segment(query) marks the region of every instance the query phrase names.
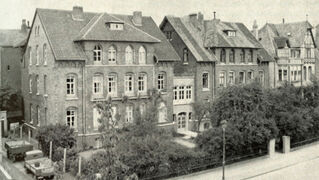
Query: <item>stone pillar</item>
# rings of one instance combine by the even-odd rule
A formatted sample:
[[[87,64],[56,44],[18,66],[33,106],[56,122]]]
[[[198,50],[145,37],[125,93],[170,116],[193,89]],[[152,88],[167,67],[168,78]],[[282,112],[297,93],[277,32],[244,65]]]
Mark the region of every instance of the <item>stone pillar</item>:
[[[289,153],[290,151],[290,136],[284,136],[282,137],[283,143],[283,153]]]
[[[268,154],[270,157],[274,155],[275,153],[275,139],[271,139],[268,143]]]

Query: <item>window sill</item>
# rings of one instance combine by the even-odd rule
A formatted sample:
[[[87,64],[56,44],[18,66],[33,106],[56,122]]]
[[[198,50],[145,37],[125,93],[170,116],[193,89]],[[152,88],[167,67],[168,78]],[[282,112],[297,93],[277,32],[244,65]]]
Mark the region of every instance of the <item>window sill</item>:
[[[39,94],[41,93],[36,93],[37,96],[41,95]]]
[[[68,101],[77,100],[80,98],[76,97],[66,97],[67,102]]]
[[[45,94],[42,96],[47,97],[48,97],[48,94]]]
[[[183,65],[188,65],[190,63],[186,62],[183,62]]]
[[[210,89],[208,88],[203,88],[202,91],[210,91]]]

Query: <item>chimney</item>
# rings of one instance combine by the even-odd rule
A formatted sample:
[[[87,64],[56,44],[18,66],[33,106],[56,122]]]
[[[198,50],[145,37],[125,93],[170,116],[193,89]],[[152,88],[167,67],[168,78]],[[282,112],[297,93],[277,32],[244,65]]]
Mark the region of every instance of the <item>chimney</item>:
[[[142,12],[140,11],[134,11],[133,14],[133,19],[132,20],[134,25],[137,26],[142,26]]]
[[[214,13],[213,18],[216,19],[216,12],[214,10],[213,15]]]
[[[198,12],[198,19],[199,23],[203,24],[204,18],[203,14],[200,12]]]
[[[253,34],[258,41],[259,36],[258,38],[258,27],[257,22],[258,21],[254,20],[253,29]]]
[[[284,25],[285,23],[285,19],[283,17],[282,22]]]
[[[73,20],[80,21],[84,20],[83,7],[79,6],[73,6],[72,16]]]
[[[28,28],[26,23],[26,19],[22,19],[21,30],[21,32],[26,33],[27,32],[27,28]]]
[[[197,27],[197,22],[198,24],[197,19],[197,14],[195,13],[191,13],[193,14],[189,14],[189,19],[191,23],[192,23],[194,27]]]
[[[30,29],[30,25],[28,20],[27,22],[27,26],[29,30]]]

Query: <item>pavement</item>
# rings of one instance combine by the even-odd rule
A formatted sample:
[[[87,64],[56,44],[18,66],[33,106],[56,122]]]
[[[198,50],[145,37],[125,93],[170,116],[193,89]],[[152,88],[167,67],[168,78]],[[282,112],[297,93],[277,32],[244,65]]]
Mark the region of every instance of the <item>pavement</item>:
[[[319,179],[319,143],[317,142],[294,150],[289,153],[285,154],[280,153],[276,153],[270,157],[269,156],[265,156],[253,159],[232,164],[225,167],[225,179],[228,180],[269,180],[280,180],[285,179],[290,180]],[[177,180],[181,179],[186,180],[218,180],[222,179],[222,168],[216,168],[195,173],[170,179],[173,180]]]

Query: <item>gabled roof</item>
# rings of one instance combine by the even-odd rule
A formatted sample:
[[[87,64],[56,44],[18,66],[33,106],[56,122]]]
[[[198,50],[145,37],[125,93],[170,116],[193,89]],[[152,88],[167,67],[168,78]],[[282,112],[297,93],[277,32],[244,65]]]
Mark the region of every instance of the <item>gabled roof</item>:
[[[14,47],[18,44],[25,40],[27,37],[27,32],[22,32],[21,30],[15,29],[11,29],[13,30],[0,30],[0,47]]]
[[[270,54],[272,57],[276,57],[276,49],[278,48],[282,48],[287,42],[290,47],[301,47],[303,44],[307,30],[312,29],[312,28],[311,24],[307,21],[302,21],[304,22],[287,23],[283,24],[271,24],[267,23],[260,29],[258,33],[259,37],[261,43],[264,47]]]
[[[245,25],[241,23],[229,22],[223,22],[218,19],[212,19],[214,20],[205,21],[205,29],[206,29],[204,45],[206,47],[228,47],[249,48],[262,48],[262,47],[254,37],[251,32],[247,29]],[[236,32],[236,36],[228,36],[227,31],[229,31],[232,30]]]
[[[160,31],[154,21],[149,17],[142,17],[143,25],[141,26],[134,26],[131,21],[133,16],[102,13],[83,12],[83,20],[73,20],[72,15],[72,11],[47,9],[37,9],[36,13],[39,17],[53,51],[56,60],[86,60],[87,58],[81,46],[81,42],[79,40],[83,41],[87,40],[102,41],[122,41],[155,43],[154,45],[155,49],[155,53],[158,60],[170,61],[181,60],[172,47],[167,41],[164,35]],[[125,32],[112,32],[106,28],[105,22],[124,22]]]
[[[142,31],[134,26],[129,24],[114,16],[106,13],[102,13],[94,16],[88,24],[80,31],[79,36],[75,39],[76,41],[87,40],[111,41],[119,41],[124,42],[122,41],[135,42],[147,42],[151,43],[160,42],[160,40]],[[111,23],[114,22],[123,23],[124,26],[123,30],[111,30],[107,28],[106,23]]]

